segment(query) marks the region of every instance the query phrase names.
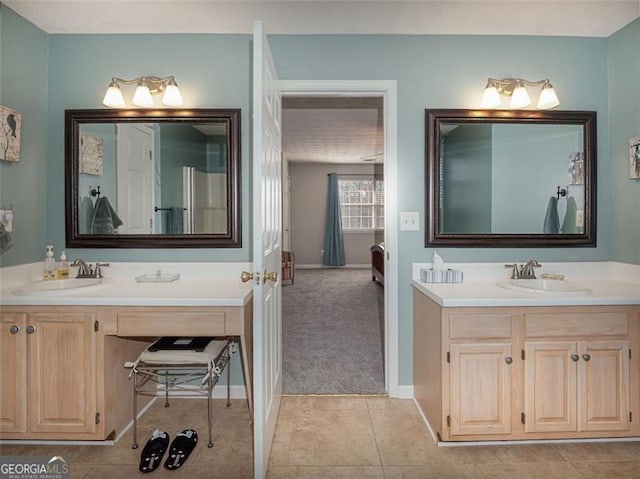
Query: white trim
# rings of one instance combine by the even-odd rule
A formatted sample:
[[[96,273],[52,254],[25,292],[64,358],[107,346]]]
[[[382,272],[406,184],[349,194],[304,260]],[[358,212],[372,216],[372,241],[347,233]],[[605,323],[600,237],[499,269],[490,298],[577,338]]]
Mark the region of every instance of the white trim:
[[[427,418],[423,412],[416,399],[414,398],[413,397],[414,402],[419,413],[427,427],[429,433],[434,443],[437,445],[439,444],[438,441],[437,436]]]
[[[462,441],[456,442],[452,441],[448,442],[440,441],[436,442],[438,447],[454,447],[477,446],[490,446],[519,445],[544,444],[588,443],[610,443],[633,442],[640,442],[640,437],[623,437],[619,438],[581,438],[559,439],[516,440],[475,441]]]
[[[414,399],[414,389],[413,385],[398,385],[397,392],[397,396],[393,396],[401,399]]]
[[[385,195],[385,249],[388,255],[388,259],[385,265],[385,317],[386,321],[385,336],[386,354],[385,375],[386,389],[390,397],[403,397],[399,384],[399,352],[398,301],[398,258],[399,254],[398,241],[398,172],[397,117],[397,80],[280,80],[279,85],[284,96],[308,96],[312,95],[327,96],[370,96],[374,93],[383,97],[384,131],[384,146],[385,150],[384,165]]]

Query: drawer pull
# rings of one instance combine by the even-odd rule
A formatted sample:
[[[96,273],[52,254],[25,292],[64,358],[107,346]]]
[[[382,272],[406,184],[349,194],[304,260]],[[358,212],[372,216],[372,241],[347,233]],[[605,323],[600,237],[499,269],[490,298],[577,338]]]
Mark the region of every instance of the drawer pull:
[[[27,326],[26,331],[29,334],[31,334],[35,332],[36,330],[35,326],[31,325],[28,325],[30,326]]]
[[[511,364],[513,361],[514,360],[510,357],[508,355],[505,359],[506,364]]]
[[[586,353],[582,355],[582,357],[585,361],[589,361],[591,358],[591,356],[587,353]]]
[[[9,332],[12,334],[16,334],[18,333],[20,329],[19,326],[15,325],[13,325],[9,328]]]
[[[571,358],[574,362],[577,362],[579,360],[579,356],[577,354],[573,354],[572,353]]]

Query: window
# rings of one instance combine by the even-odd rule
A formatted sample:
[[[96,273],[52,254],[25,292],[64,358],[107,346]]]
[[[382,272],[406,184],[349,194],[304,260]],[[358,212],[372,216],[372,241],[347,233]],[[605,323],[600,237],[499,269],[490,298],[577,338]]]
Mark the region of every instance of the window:
[[[376,178],[372,175],[345,176],[339,178],[340,201],[343,230],[367,230],[384,229],[384,181]]]

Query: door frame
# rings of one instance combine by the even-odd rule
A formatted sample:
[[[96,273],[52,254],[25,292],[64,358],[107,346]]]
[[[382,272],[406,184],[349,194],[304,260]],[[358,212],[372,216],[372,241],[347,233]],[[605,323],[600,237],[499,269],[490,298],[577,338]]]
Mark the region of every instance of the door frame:
[[[342,96],[348,97],[365,96],[383,97],[384,156],[385,226],[384,236],[386,257],[385,272],[385,387],[389,397],[413,398],[412,386],[399,386],[399,354],[398,347],[399,341],[398,318],[398,192],[397,181],[398,177],[397,156],[398,149],[397,140],[397,80],[279,80],[282,96],[325,96],[329,97]]]

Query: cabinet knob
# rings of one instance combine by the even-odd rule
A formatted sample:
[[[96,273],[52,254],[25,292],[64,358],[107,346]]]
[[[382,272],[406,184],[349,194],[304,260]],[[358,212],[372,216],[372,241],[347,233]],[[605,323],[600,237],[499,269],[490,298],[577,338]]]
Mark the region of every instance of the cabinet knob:
[[[35,332],[36,330],[35,326],[31,325],[28,325],[30,326],[27,326],[26,331],[29,334],[31,334]]]
[[[506,364],[511,364],[513,361],[512,357],[507,356],[505,359]]]
[[[573,354],[572,353],[571,358],[574,362],[577,362],[579,360],[579,356],[577,354]]]
[[[582,357],[585,361],[589,361],[591,358],[591,356],[587,353],[586,353],[582,355]]]
[[[9,332],[12,334],[16,334],[18,333],[20,329],[19,326],[15,325],[13,325],[9,328]]]

